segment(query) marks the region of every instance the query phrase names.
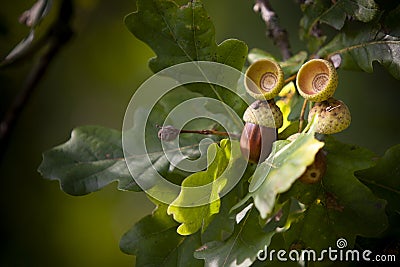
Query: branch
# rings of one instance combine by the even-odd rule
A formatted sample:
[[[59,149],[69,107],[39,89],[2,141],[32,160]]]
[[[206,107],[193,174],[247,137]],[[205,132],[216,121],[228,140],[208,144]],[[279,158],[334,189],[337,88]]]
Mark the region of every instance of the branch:
[[[6,151],[12,131],[18,119],[27,103],[48,69],[50,64],[63,46],[71,39],[73,32],[70,23],[72,18],[73,8],[71,0],[64,0],[61,5],[57,20],[55,22],[49,29],[47,33],[47,49],[32,68],[27,78],[24,86],[20,93],[15,98],[9,109],[7,111],[0,124],[0,162]]]
[[[269,0],[256,0],[256,4],[254,6],[254,12],[260,12],[263,19],[266,25],[267,29],[267,36],[272,39],[275,45],[280,49],[282,57],[285,60],[291,57],[292,54],[290,50],[290,45],[287,32],[284,28],[280,27],[278,17],[270,4]]]

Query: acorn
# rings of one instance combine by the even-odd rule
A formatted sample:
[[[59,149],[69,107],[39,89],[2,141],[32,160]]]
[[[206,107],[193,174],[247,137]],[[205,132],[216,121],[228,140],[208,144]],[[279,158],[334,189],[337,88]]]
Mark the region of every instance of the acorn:
[[[315,114],[318,114],[318,119],[315,132],[323,134],[332,134],[340,132],[347,128],[351,122],[351,116],[350,112],[348,108],[343,101],[337,100],[333,98],[329,98],[328,100],[318,103],[316,103],[309,113],[308,117],[308,121],[311,121]]]
[[[279,64],[274,61],[267,59],[262,59],[257,61],[250,65],[246,72],[246,77],[244,82],[246,90],[250,95],[256,99],[261,100],[268,100],[272,99],[279,94],[284,84],[284,74]]]
[[[333,64],[329,61],[322,59],[312,59],[301,66],[298,72],[296,79],[296,84],[299,92],[302,97],[310,101],[316,102],[320,102],[326,100],[331,97],[334,93],[337,87],[338,83],[338,75],[336,70]]]
[[[322,180],[322,179],[325,174],[327,166],[325,153],[322,149],[317,152],[314,161],[311,165],[309,165],[305,171],[298,179],[302,182],[306,184],[313,184],[318,182]]]
[[[243,116],[243,120],[246,122],[241,135],[240,146],[243,155],[249,162],[256,163],[263,162],[269,155],[272,149],[272,143],[276,140],[277,134],[277,128],[281,127],[283,123],[283,114],[273,100],[266,101],[256,100],[246,110]]]

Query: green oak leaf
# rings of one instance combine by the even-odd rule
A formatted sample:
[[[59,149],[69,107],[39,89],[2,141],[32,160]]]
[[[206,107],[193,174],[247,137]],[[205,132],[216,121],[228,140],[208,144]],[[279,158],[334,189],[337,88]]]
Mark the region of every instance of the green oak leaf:
[[[266,219],[273,209],[278,195],[289,190],[291,186],[304,172],[309,165],[313,163],[316,154],[324,145],[324,143],[314,138],[315,133],[314,128],[316,119],[310,126],[310,130],[306,133],[302,133],[295,141],[291,142],[284,140],[275,141],[273,151],[268,159],[258,166],[251,180],[249,188],[249,194],[240,202],[235,207],[239,206],[246,202],[249,198],[253,198],[255,206],[259,211],[262,218]]]
[[[354,22],[344,28],[342,32],[335,36],[332,41],[325,46],[318,52],[319,56],[329,58],[336,54],[340,54],[342,61],[341,68],[352,70],[360,70],[371,73],[373,70],[373,62],[377,61],[387,69],[389,73],[397,79],[400,79],[400,27],[392,21],[387,18],[387,24],[371,23],[366,24]],[[396,13],[397,19],[400,14],[399,7],[390,14]]]
[[[199,0],[190,1],[185,5],[180,6],[175,2],[171,0],[138,0],[137,5],[139,10],[126,16],[125,23],[128,28],[136,37],[149,45],[158,56],[150,60],[149,65],[151,70],[155,73],[167,67],[177,64],[189,61],[213,61],[226,64],[241,70],[247,54],[247,47],[245,43],[237,40],[228,40],[217,46],[215,39],[215,29],[213,24],[202,4]]]
[[[73,130],[69,141],[44,153],[42,162],[38,169],[42,176],[51,180],[59,180],[62,190],[71,195],[82,195],[97,191],[114,181],[119,181],[119,189],[126,190],[141,191],[129,172],[123,153],[122,144],[122,135],[120,131],[98,126],[83,126]],[[135,167],[133,171],[136,176],[146,175],[148,169],[156,168],[161,174],[166,175],[169,170],[170,164],[166,157],[165,152],[174,153],[174,150],[168,151],[163,151],[160,141],[157,136],[157,124],[161,124],[169,112],[178,104],[186,100],[200,95],[184,88],[180,89],[169,94],[159,101],[150,115],[146,128],[146,142],[152,164],[144,164],[143,155],[137,155],[133,160]],[[185,156],[195,158],[200,154],[197,145],[200,140],[198,136],[187,135],[181,138],[181,151]],[[136,140],[143,131],[133,128],[130,133],[134,135],[131,142]],[[142,110],[138,108],[135,117],[142,117]],[[201,126],[212,125],[212,120],[199,125]]]
[[[234,231],[231,236],[222,242],[218,241],[209,242],[205,244],[195,252],[194,257],[205,260],[205,266],[217,266],[221,267],[225,266],[240,267],[249,266],[255,261],[259,251],[269,246],[272,237],[278,232],[289,228],[291,224],[302,211],[302,207],[299,206],[297,201],[288,201],[278,208],[268,221],[260,221],[257,211],[252,204],[242,219],[235,226]]]
[[[362,170],[356,172],[356,177],[358,178],[366,185],[379,197],[388,200],[388,209],[390,213],[395,213],[400,214],[400,145],[397,145],[387,150],[383,157],[378,160],[375,166],[368,169]]]
[[[309,1],[302,5],[303,14],[304,14],[300,22],[301,27],[300,34],[301,38],[308,41],[310,51],[315,51],[322,45],[326,38],[316,30],[320,23],[324,23],[329,25],[338,30],[342,29],[345,23],[347,17],[363,22],[368,22],[375,18],[379,11],[377,4],[372,0],[340,0],[336,1],[324,0],[316,0],[314,1]]]
[[[171,217],[167,215],[166,211],[168,206],[161,203],[157,203],[157,207],[153,214],[143,218],[138,222],[121,238],[120,245],[121,250],[127,254],[136,255],[136,266],[197,266],[202,266],[202,262],[192,256],[195,249],[201,246],[200,235],[198,234],[187,237],[180,236],[176,232],[177,223]]]
[[[321,182],[311,185],[302,183],[298,181],[292,186],[291,190],[281,196],[282,201],[288,198],[295,198],[306,205],[306,210],[287,232],[283,233],[287,248],[297,244],[304,248],[309,248],[320,251],[329,247],[335,248],[337,239],[344,238],[348,241],[348,248],[353,247],[357,235],[369,237],[377,236],[387,228],[387,217],[385,213],[386,201],[376,197],[367,186],[362,183],[354,176],[354,172],[374,165],[374,154],[366,149],[338,142],[332,137],[325,139],[325,149],[327,153],[327,171]]]
[[[307,52],[303,51],[301,51],[296,54],[287,60],[278,62],[282,69],[285,75],[285,77],[288,77],[297,72],[300,68],[307,58]],[[268,59],[276,61],[278,61],[270,54],[269,53],[257,48],[255,48],[251,50],[250,51],[248,55],[248,59],[251,64],[258,60],[263,59]]]
[[[189,235],[194,233],[201,229],[203,233],[211,221],[214,215],[218,213],[220,208],[220,200],[218,195],[225,186],[228,179],[233,179],[233,175],[237,172],[238,168],[245,168],[245,162],[242,158],[238,141],[231,141],[225,139],[220,142],[220,145],[214,144],[210,145],[208,149],[208,158],[209,165],[206,171],[194,173],[186,178],[182,183],[182,188],[179,195],[170,205],[167,210],[168,214],[172,214],[174,219],[181,224],[176,231],[182,235]],[[189,207],[183,207],[182,203],[194,203],[200,199],[210,199],[211,203],[199,206]],[[212,183],[211,187],[200,192],[193,193],[189,188],[206,185]]]
[[[71,195],[84,195],[98,190],[114,181],[119,181],[119,189],[140,191],[140,189],[136,184],[129,172],[124,158],[121,141],[122,137],[121,132],[115,130],[97,126],[83,126],[73,130],[69,141],[48,151],[43,154],[43,160],[38,170],[45,178],[52,180],[59,180],[62,190]]]

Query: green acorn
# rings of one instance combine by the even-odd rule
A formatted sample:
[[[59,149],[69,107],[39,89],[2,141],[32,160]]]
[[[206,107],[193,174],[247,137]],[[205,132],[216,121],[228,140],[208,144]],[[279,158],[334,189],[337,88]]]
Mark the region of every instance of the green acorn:
[[[338,83],[338,75],[335,68],[331,62],[323,59],[313,59],[303,64],[298,73],[296,79],[296,84],[299,92],[302,97],[310,101],[316,102],[320,102],[326,100],[331,97],[334,93],[337,87]]]
[[[246,72],[246,77],[244,82],[246,90],[250,95],[256,99],[261,100],[268,100],[272,99],[279,94],[284,84],[284,74],[279,64],[274,61],[267,59],[262,59],[257,61],[250,65]]]
[[[311,121],[315,114],[318,114],[318,119],[316,127],[316,132],[323,134],[332,134],[340,132],[347,128],[351,122],[351,115],[349,110],[345,103],[339,100],[333,98],[329,98],[328,100],[318,103],[316,103],[309,113],[308,117],[308,121]]]
[[[283,122],[283,116],[279,108],[273,100],[265,101],[257,100],[247,108],[243,116],[243,120],[246,122],[240,140],[240,147],[243,155],[249,162],[258,163],[264,161],[270,153],[272,149],[272,143],[276,140],[277,132],[277,128],[281,127]]]

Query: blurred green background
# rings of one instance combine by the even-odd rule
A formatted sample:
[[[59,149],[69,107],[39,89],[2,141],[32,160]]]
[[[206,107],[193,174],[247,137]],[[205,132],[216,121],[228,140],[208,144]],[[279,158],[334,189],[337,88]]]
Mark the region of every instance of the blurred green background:
[[[124,1],[76,0],[74,24],[75,36],[56,58],[23,112],[13,132],[6,155],[0,165],[1,214],[0,227],[1,248],[0,255],[0,266],[133,266],[134,258],[119,251],[118,243],[121,235],[143,216],[151,212],[153,206],[142,193],[118,192],[115,184],[110,185],[102,191],[81,197],[72,197],[60,191],[58,183],[45,180],[35,171],[41,161],[42,152],[67,140],[73,128],[82,125],[99,125],[120,129],[125,109],[135,89],[151,75],[146,62],[154,54],[147,46],[133,37],[123,25],[123,16],[136,9],[134,0]],[[400,142],[400,134],[398,100],[400,96],[400,83],[387,74],[379,65],[375,65],[375,74],[340,71],[340,82],[336,97],[345,101],[351,109],[353,121],[349,129],[337,136],[340,140],[368,147],[380,155],[390,146]],[[278,51],[264,35],[265,27],[259,16],[252,11],[253,0],[204,0],[205,6],[212,18],[216,27],[218,43],[227,38],[237,38],[245,41],[250,48],[259,47],[278,55]],[[0,58],[4,57],[27,33],[27,28],[17,22],[19,15],[36,1],[20,1],[0,0]],[[0,113],[1,117],[23,85],[32,62],[24,63],[0,70]],[[289,30],[293,51],[297,52],[305,47],[297,39],[297,26],[301,13],[294,0],[274,1],[273,5],[280,16],[281,24]]]

